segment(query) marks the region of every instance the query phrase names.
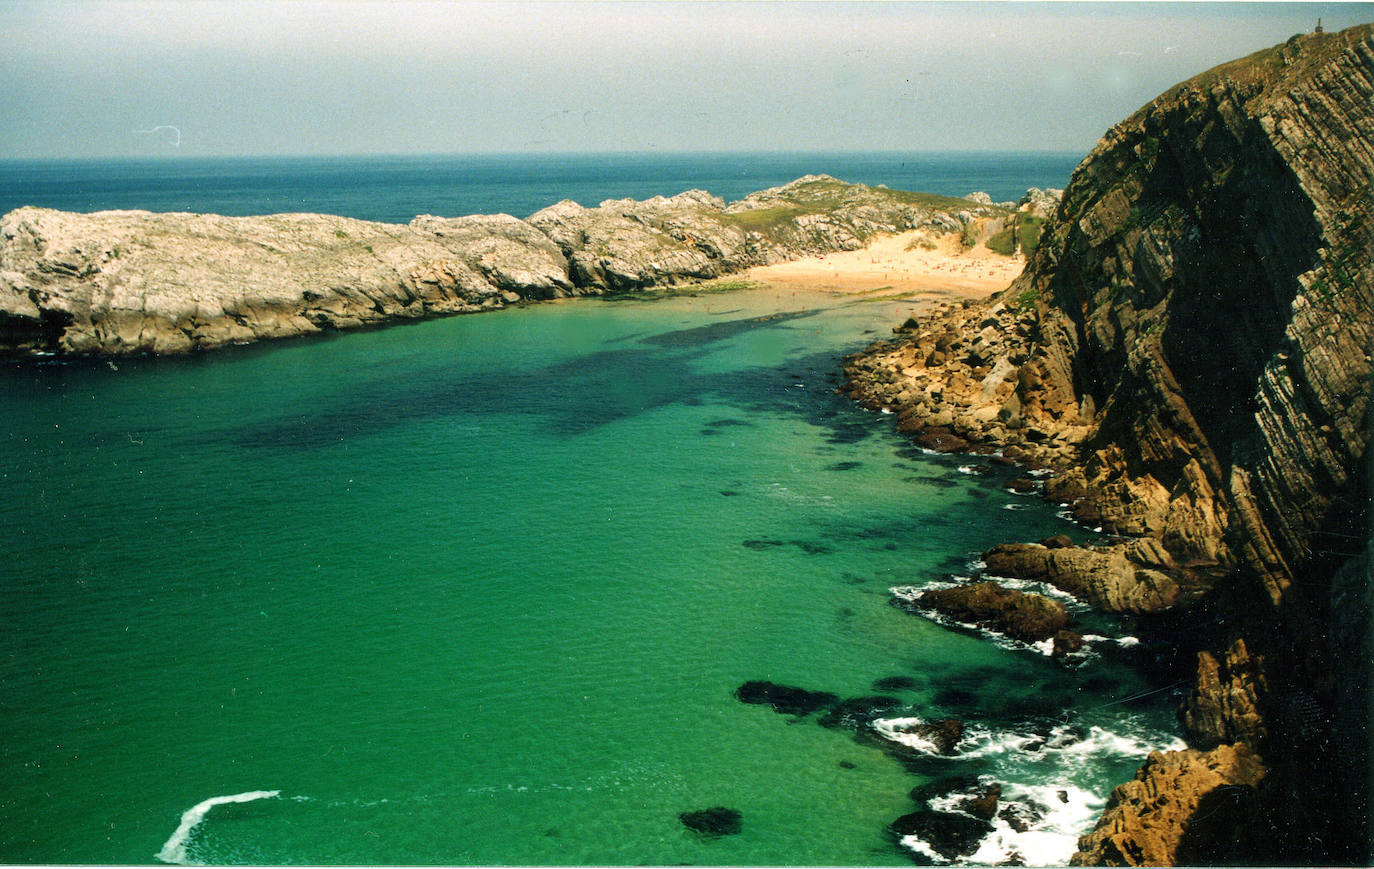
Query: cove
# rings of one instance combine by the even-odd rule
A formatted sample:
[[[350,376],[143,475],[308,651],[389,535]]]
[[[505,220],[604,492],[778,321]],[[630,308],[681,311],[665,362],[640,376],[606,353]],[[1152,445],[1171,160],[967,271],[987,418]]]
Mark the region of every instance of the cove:
[[[162,853],[205,863],[908,865],[912,855],[885,827],[914,807],[908,791],[961,775],[1065,792],[1097,808],[1148,752],[1174,740],[1171,697],[1135,673],[1124,647],[1109,642],[1079,667],[933,623],[891,605],[891,588],[937,581],[997,541],[1083,534],[1038,500],[1006,491],[999,476],[967,473],[977,459],[920,454],[894,434],[889,421],[833,394],[841,356],[881,336],[910,312],[912,301],[751,291],[640,301],[583,300],[182,358],[9,365],[0,371],[5,451],[0,519],[7,605],[0,612],[1,858],[9,862],[147,863]],[[849,730],[736,699],[737,687],[758,679],[851,698],[886,693],[901,702],[890,718],[960,718],[969,729],[966,757],[900,760]],[[707,837],[685,826],[679,815],[718,806],[740,812],[739,833]],[[1075,735],[1062,750],[1022,751],[1023,740],[1058,727]]]

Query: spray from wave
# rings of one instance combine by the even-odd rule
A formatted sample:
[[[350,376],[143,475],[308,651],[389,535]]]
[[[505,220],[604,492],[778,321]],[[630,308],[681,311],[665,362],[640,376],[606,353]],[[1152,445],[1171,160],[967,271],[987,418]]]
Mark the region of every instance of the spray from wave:
[[[156,856],[159,861],[170,864],[191,866],[202,864],[191,859],[188,850],[191,835],[212,808],[219,805],[248,802],[263,799],[278,798],[281,791],[270,791],[254,791],[206,799],[184,812],[179,825],[163,846]]]

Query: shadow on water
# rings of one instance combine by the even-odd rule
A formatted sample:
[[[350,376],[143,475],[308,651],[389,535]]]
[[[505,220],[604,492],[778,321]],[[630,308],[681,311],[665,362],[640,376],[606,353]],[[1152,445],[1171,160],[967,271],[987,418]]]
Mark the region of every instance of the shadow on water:
[[[456,373],[443,367],[409,376],[405,382],[384,381],[362,384],[331,408],[246,425],[226,433],[230,440],[244,447],[270,449],[309,449],[325,447],[414,423],[453,416],[489,413],[536,416],[551,434],[574,436],[670,405],[699,405],[710,399],[750,411],[801,413],[816,425],[829,428],[831,442],[850,443],[871,435],[872,428],[856,419],[857,412],[831,391],[830,384],[838,370],[837,353],[828,351],[787,359],[785,366],[764,366],[724,372],[694,372],[691,364],[712,352],[721,343],[755,330],[781,327],[817,312],[799,312],[734,320],[667,332],[640,339],[635,346],[603,350],[560,361],[527,372],[493,371]]]

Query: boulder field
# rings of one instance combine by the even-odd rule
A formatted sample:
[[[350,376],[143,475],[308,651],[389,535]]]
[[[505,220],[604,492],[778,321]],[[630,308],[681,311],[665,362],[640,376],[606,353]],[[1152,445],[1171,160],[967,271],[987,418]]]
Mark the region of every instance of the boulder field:
[[[1371,557],[1370,509],[1371,361],[1374,343],[1374,25],[1300,36],[1177,85],[1107,132],[1078,168],[1024,273],[1002,294],[985,302],[946,305],[898,327],[896,336],[846,361],[846,391],[862,404],[895,413],[898,427],[932,449],[988,451],[1051,472],[1044,493],[1116,541],[1096,546],[1049,546],[1012,541],[985,555],[987,573],[1047,581],[1104,610],[1133,614],[1153,635],[1169,677],[1193,685],[1180,712],[1192,749],[1151,757],[1135,781],[1118,789],[1095,831],[1082,839],[1076,862],[1087,865],[1149,865],[1174,862],[1368,865],[1370,858]]]

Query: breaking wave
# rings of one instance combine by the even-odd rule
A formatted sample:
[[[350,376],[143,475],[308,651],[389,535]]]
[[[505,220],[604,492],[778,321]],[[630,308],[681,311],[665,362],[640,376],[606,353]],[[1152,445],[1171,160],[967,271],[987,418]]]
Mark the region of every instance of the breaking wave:
[[[191,859],[188,850],[192,834],[201,823],[210,810],[219,805],[249,802],[262,799],[271,799],[280,797],[280,791],[254,791],[224,796],[218,796],[207,799],[197,804],[183,813],[179,825],[156,855],[156,859],[164,863],[189,866],[202,864]]]

